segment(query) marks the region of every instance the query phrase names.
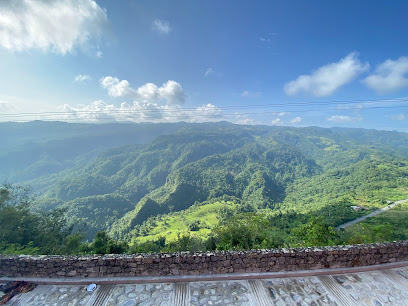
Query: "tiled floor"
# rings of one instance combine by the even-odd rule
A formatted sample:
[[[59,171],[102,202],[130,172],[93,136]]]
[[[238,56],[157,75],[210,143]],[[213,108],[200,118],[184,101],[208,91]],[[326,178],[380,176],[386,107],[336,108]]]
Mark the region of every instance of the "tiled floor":
[[[137,305],[260,305],[372,305],[376,306],[387,305],[395,305],[399,306],[408,305],[408,267],[403,267],[379,271],[319,276],[222,281],[210,281],[178,283],[134,284],[99,285],[95,291],[91,292],[84,291],[84,286],[74,285],[39,285],[33,291],[16,296],[5,305],[100,305],[107,306],[120,305],[124,306]]]

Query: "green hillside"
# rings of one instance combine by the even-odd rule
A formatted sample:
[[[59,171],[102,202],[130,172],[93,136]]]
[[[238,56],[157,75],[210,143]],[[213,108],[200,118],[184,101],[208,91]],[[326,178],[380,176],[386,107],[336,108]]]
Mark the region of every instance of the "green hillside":
[[[6,127],[13,136],[4,138],[0,145],[7,149],[0,156],[4,178],[15,178],[10,182],[29,185],[37,195],[32,207],[38,211],[62,208],[69,224],[84,231],[87,239],[91,240],[98,231],[106,230],[114,238],[136,243],[141,243],[165,236],[170,242],[179,236],[188,232],[193,237],[207,238],[232,217],[247,212],[261,214],[276,223],[276,230],[290,236],[292,228],[299,226],[311,216],[322,216],[332,227],[373,209],[386,205],[386,200],[408,199],[408,133],[355,129],[296,128],[261,126],[241,126],[224,122],[197,124],[130,124],[94,125],[36,122],[35,123],[0,125],[0,133],[5,134]],[[351,209],[350,205],[363,205],[367,211],[357,213]],[[32,133],[33,128],[43,135]]]
[[[351,244],[364,243],[383,242],[387,241],[408,239],[408,203],[404,203],[379,215],[367,219],[361,222],[346,228],[345,233],[345,241]]]

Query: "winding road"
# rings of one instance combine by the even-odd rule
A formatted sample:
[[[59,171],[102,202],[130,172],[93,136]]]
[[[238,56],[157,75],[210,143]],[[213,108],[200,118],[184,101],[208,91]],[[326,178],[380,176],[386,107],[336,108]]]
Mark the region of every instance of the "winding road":
[[[394,203],[382,208],[375,211],[367,215],[363,216],[343,224],[336,227],[338,229],[343,229],[368,218],[382,213],[396,206],[396,205],[408,202],[408,199],[404,199],[406,200],[402,200],[394,202]]]

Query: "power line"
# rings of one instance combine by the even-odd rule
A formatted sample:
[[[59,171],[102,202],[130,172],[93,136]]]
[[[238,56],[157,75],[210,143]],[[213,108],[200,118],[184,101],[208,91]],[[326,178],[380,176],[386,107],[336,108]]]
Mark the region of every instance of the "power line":
[[[18,113],[0,114],[0,118],[15,118],[53,116],[75,116],[75,118],[61,118],[64,120],[72,120],[91,119],[93,118],[81,118],[80,115],[94,115],[95,119],[102,120],[106,119],[113,120],[112,115],[122,115],[127,119],[137,118],[142,120],[138,114],[155,113],[159,113],[161,118],[185,118],[190,119],[189,115],[193,115],[196,117],[216,117],[258,114],[270,114],[277,113],[277,111],[247,112],[233,113],[219,113],[228,110],[245,110],[267,108],[279,108],[284,107],[287,109],[278,111],[281,112],[299,113],[318,112],[355,110],[377,109],[400,108],[406,108],[408,105],[380,106],[371,105],[378,103],[408,103],[408,98],[397,98],[393,99],[356,100],[313,101],[309,102],[283,103],[276,103],[252,105],[237,105],[209,108],[187,108],[165,109],[161,108],[131,109],[112,109],[75,111],[47,112],[25,113]],[[316,106],[326,106],[333,104],[351,106],[346,108],[312,109],[294,110],[288,108],[293,107]],[[220,112],[215,114],[211,113],[204,114],[203,111],[214,112]],[[147,118],[144,119],[160,119],[158,118]],[[103,117],[104,115],[109,117]]]

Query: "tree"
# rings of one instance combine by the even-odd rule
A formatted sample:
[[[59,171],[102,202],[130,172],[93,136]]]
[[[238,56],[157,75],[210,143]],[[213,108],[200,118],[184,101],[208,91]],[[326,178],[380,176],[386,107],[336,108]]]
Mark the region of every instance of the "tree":
[[[283,245],[283,239],[278,229],[272,226],[264,216],[253,213],[243,213],[236,215],[230,219],[224,224],[214,229],[215,236],[212,240],[210,244],[214,244],[214,238],[216,241],[217,249],[221,250],[240,249],[269,248],[279,247]]]
[[[307,223],[294,228],[293,227],[292,234],[299,240],[298,244],[302,246],[317,246],[330,245],[335,244],[335,239],[338,238],[338,234],[333,227],[329,226],[325,223],[321,217],[311,217]]]
[[[31,198],[29,194],[29,189],[4,183],[0,188],[0,253],[27,254],[51,254],[72,253],[79,250],[74,248],[79,246],[82,235],[79,233],[73,233],[73,226],[68,226],[68,222],[62,210],[55,210],[48,213],[37,213],[30,210]]]
[[[118,254],[125,253],[128,249],[128,247],[127,243],[114,241],[105,231],[99,231],[95,236],[94,241],[91,246],[91,249],[94,253],[99,254]]]

